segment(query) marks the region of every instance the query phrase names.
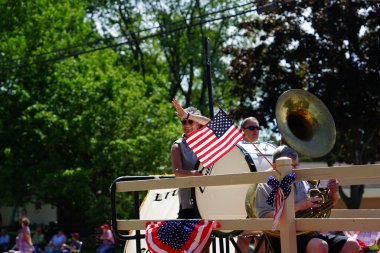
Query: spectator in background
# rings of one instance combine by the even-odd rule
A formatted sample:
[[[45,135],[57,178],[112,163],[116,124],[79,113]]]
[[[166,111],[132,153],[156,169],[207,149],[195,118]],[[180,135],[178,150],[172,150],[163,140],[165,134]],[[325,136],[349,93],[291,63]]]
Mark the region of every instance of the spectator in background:
[[[30,223],[28,218],[24,217],[25,218],[22,218],[20,223],[21,227],[20,232],[17,237],[16,240],[16,244],[12,249],[11,251],[13,251],[17,250],[22,253],[33,253],[34,248],[32,243],[30,230],[29,226],[29,222]]]
[[[42,226],[38,226],[36,229],[35,233],[33,233],[32,237],[32,241],[35,249],[34,253],[40,253],[43,251],[45,244],[45,235],[43,231],[43,227]]]
[[[102,243],[97,249],[97,253],[106,253],[108,250],[113,249],[114,249],[114,245],[115,243],[113,235],[108,224],[103,224],[101,227],[102,231],[102,235],[100,237],[101,241],[102,239]]]
[[[67,238],[62,229],[59,229],[57,234],[54,235],[47,246],[45,250],[45,252],[50,253],[62,253],[62,247],[66,242]]]
[[[58,225],[56,221],[50,221],[48,226],[47,229],[46,231],[45,229],[45,236],[46,242],[49,242],[53,236],[57,233],[58,229]]]
[[[5,252],[9,250],[10,241],[10,237],[5,228],[2,228],[0,234],[0,252]]]
[[[73,250],[77,250],[80,249],[79,233],[75,232],[71,234],[71,239],[72,239],[70,243],[68,244],[63,244],[63,253],[68,253]]]

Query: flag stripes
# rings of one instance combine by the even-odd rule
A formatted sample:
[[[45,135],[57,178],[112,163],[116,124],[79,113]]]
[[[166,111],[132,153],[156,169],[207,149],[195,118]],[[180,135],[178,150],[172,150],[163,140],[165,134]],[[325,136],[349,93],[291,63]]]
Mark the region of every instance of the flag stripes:
[[[146,241],[150,252],[155,253],[197,253],[201,252],[209,237],[213,228],[215,225],[213,221],[203,220],[175,220],[173,221],[166,221],[152,222],[147,224],[146,233]]]
[[[205,168],[210,166],[222,157],[232,149],[243,137],[240,129],[233,122],[224,111],[220,110],[215,118],[206,125],[186,137],[186,141],[189,146],[197,156],[199,160]]]

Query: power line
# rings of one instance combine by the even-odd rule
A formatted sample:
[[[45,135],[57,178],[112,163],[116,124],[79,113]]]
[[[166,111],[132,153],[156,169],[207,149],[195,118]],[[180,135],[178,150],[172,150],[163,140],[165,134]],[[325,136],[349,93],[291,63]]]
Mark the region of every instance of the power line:
[[[41,64],[49,62],[63,59],[106,49],[116,47],[133,42],[137,42],[149,39],[155,37],[163,36],[168,34],[177,32],[181,30],[188,29],[200,25],[221,20],[224,20],[251,12],[257,11],[258,8],[264,8],[267,6],[263,4],[263,6],[235,13],[231,15],[219,17],[201,21],[188,25],[183,26],[170,30],[168,30],[149,35],[119,43],[107,45],[100,47],[95,47],[87,50],[74,52],[69,52],[56,57],[40,60],[41,61],[35,60],[30,63],[24,63],[11,66],[3,68],[0,68],[0,71],[4,71],[16,68],[28,66],[34,64]],[[154,27],[134,32],[137,33],[141,33],[146,31],[150,31],[154,29],[166,27],[171,26],[175,24],[182,23],[188,21],[192,21],[196,19],[208,17],[215,14],[220,14],[229,10],[240,8],[249,5],[254,4],[251,1],[250,3],[228,8],[203,15],[191,18],[173,22],[163,25]],[[56,49],[52,51],[39,54],[34,54],[20,58],[13,59],[8,61],[1,62],[1,64],[8,62],[13,62],[18,61],[23,59],[34,58],[43,56],[59,52],[65,52],[78,47],[93,45],[98,44],[98,43],[111,40],[111,38],[106,38],[108,39],[103,39],[84,44],[60,49]],[[118,38],[126,36],[124,35],[112,38],[113,39]],[[270,4],[266,4],[269,6]]]
[[[51,51],[37,54],[30,54],[19,58],[15,58],[0,62],[0,64],[2,64],[10,62],[15,62],[20,60],[34,57],[38,57],[69,50],[85,46],[90,46],[98,44],[102,42],[108,42],[108,41],[117,39],[122,38],[127,36],[132,33],[129,33],[125,34],[110,38],[99,39],[94,41],[82,44],[75,45],[68,47],[61,48],[55,49]],[[202,15],[186,19],[176,21],[166,24],[149,28],[136,31],[133,33],[141,34],[139,33],[150,31],[155,29],[162,28],[174,25],[181,23],[185,23],[185,22],[207,17],[212,15],[221,13],[234,9],[240,8],[249,5],[253,4],[253,2],[249,2],[244,4],[227,8],[217,11],[212,12]]]
[[[129,33],[110,38],[100,39],[90,42],[82,44],[75,45],[68,47],[57,49],[55,49],[49,52],[46,52],[37,54],[33,54],[27,55],[23,57],[11,59],[4,61],[0,62],[0,64],[14,62],[34,57],[39,57],[44,56],[55,53],[63,52],[81,47],[86,46],[91,46],[96,45],[102,42],[107,42],[111,40],[115,40],[116,39],[125,37],[133,33]],[[133,32],[138,34],[156,29],[175,25],[176,24],[183,23],[194,20],[207,17],[212,15],[221,13],[234,9],[240,8],[249,5],[253,4],[253,2],[249,2],[249,3],[244,4],[227,8],[221,10],[208,13],[207,14],[194,17],[186,19],[176,21],[166,24],[158,26],[140,30]]]

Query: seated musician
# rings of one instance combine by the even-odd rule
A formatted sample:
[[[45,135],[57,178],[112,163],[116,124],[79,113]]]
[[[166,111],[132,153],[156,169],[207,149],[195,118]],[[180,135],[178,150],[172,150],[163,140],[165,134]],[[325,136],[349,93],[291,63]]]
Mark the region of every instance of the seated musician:
[[[357,241],[346,236],[327,234],[312,231],[314,232],[306,232],[297,236],[297,252],[300,253],[336,253],[350,253],[359,252],[359,245]],[[295,208],[295,212],[313,208],[318,208],[321,204],[322,198],[316,197],[308,197],[307,193],[309,189],[316,186],[307,181],[296,181],[293,188],[294,192]],[[265,183],[262,183],[257,186],[255,202],[256,216],[260,218],[274,218],[274,208],[266,202],[269,195],[272,190],[271,186]],[[283,157],[287,157],[291,159],[293,168],[296,169],[298,162],[298,156],[297,152],[287,146],[279,146],[273,154],[273,169],[276,165],[276,159]],[[327,186],[333,205],[335,205],[339,199],[338,190],[338,182],[335,180],[330,180]],[[281,252],[280,238],[273,233],[268,233],[267,236],[274,253]]]
[[[244,138],[243,138],[242,142],[255,143],[258,141],[260,132],[259,131],[260,129],[258,120],[254,117],[248,117],[243,120],[241,124],[241,128],[244,134]],[[253,232],[249,231],[245,231],[238,237],[237,242],[237,244],[239,249],[241,253],[246,253],[250,252],[250,250],[249,245],[253,237],[251,236]],[[255,245],[258,245],[258,240],[256,240]],[[268,162],[268,169],[270,168],[270,164]],[[262,249],[263,251],[263,247],[261,247]]]

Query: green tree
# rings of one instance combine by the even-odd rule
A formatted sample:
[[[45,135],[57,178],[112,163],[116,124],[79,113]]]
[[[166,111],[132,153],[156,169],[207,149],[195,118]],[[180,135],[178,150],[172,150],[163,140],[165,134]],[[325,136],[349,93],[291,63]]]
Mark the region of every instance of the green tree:
[[[118,40],[126,43],[117,50],[123,53],[126,64],[133,65],[134,69],[143,73],[151,72],[157,66],[161,66],[160,72],[168,78],[169,91],[166,96],[168,100],[175,97],[184,99],[184,107],[194,104],[207,114],[207,85],[204,81],[204,63],[203,40],[208,36],[210,43],[210,56],[212,69],[213,93],[215,100],[221,103],[225,102],[226,94],[222,94],[223,88],[229,84],[224,75],[225,63],[221,60],[222,54],[220,48],[232,37],[238,35],[231,32],[238,21],[249,17],[249,15],[242,15],[237,18],[225,18],[229,16],[252,7],[252,3],[244,4],[238,1],[229,1],[221,0],[209,2],[199,1],[185,1],[169,0],[164,2],[160,1],[140,1],[136,7],[136,1],[125,1],[116,0],[107,2],[91,1],[92,5],[89,11],[94,19],[100,20],[101,31],[108,37],[115,33],[119,34]],[[154,34],[161,34],[148,40],[141,39]],[[208,22],[212,19],[220,19],[216,22]]]
[[[41,1],[37,3],[18,1],[6,1],[1,4],[2,13],[0,46],[2,67],[0,79],[1,113],[1,144],[0,149],[1,163],[0,168],[2,175],[2,203],[8,203],[16,207],[30,201],[34,201],[35,191],[33,193],[34,183],[39,182],[33,180],[43,173],[37,165],[41,162],[49,163],[45,160],[45,154],[38,149],[44,145],[42,140],[47,136],[40,130],[40,123],[47,123],[51,126],[64,124],[64,122],[47,111],[44,103],[49,97],[45,90],[49,82],[49,73],[53,69],[51,65],[40,63],[42,64],[29,65],[30,63],[42,60],[44,52],[60,47],[65,47],[76,42],[76,36],[68,36],[76,33],[76,29],[80,28],[78,22],[83,25],[80,30],[83,36],[91,36],[92,32],[82,21],[80,14],[80,4],[73,6],[66,2],[62,2],[54,6],[49,5],[48,1]],[[35,121],[29,117],[35,113]],[[65,36],[68,40],[62,40]]]
[[[170,144],[179,134],[171,106],[168,101],[161,98],[167,95],[166,81],[162,74],[153,71],[142,76],[129,66],[125,66],[119,54],[113,48],[74,57],[68,57],[76,53],[92,49],[93,41],[100,38],[92,29],[92,24],[86,21],[86,6],[81,2],[63,1],[53,5],[46,1],[35,3],[10,1],[1,5],[5,19],[1,19],[1,28],[0,46],[2,69],[0,76],[0,172],[2,176],[0,179],[1,203],[16,206],[32,201],[52,204],[57,206],[61,225],[68,223],[68,219],[94,225],[110,219],[110,209],[108,189],[112,181],[119,176],[132,175],[162,174],[169,171],[169,154]]]
[[[278,97],[285,91],[292,88],[305,89],[319,97],[331,111],[337,128],[337,137],[335,147],[326,158],[330,164],[337,162],[346,162],[352,164],[363,164],[372,163],[379,160],[378,144],[380,140],[380,127],[379,81],[380,47],[379,42],[380,4],[375,1],[325,1],[301,2],[297,1],[278,6],[275,12],[264,14],[249,22],[242,23],[240,27],[252,41],[254,46],[245,48],[231,47],[225,48],[225,52],[233,57],[228,74],[238,83],[229,90],[238,101],[233,110],[236,117],[257,116],[262,124],[267,126],[275,121],[274,109]],[[351,197],[346,196],[341,190],[342,198],[349,208],[359,208],[364,186],[351,186]]]

